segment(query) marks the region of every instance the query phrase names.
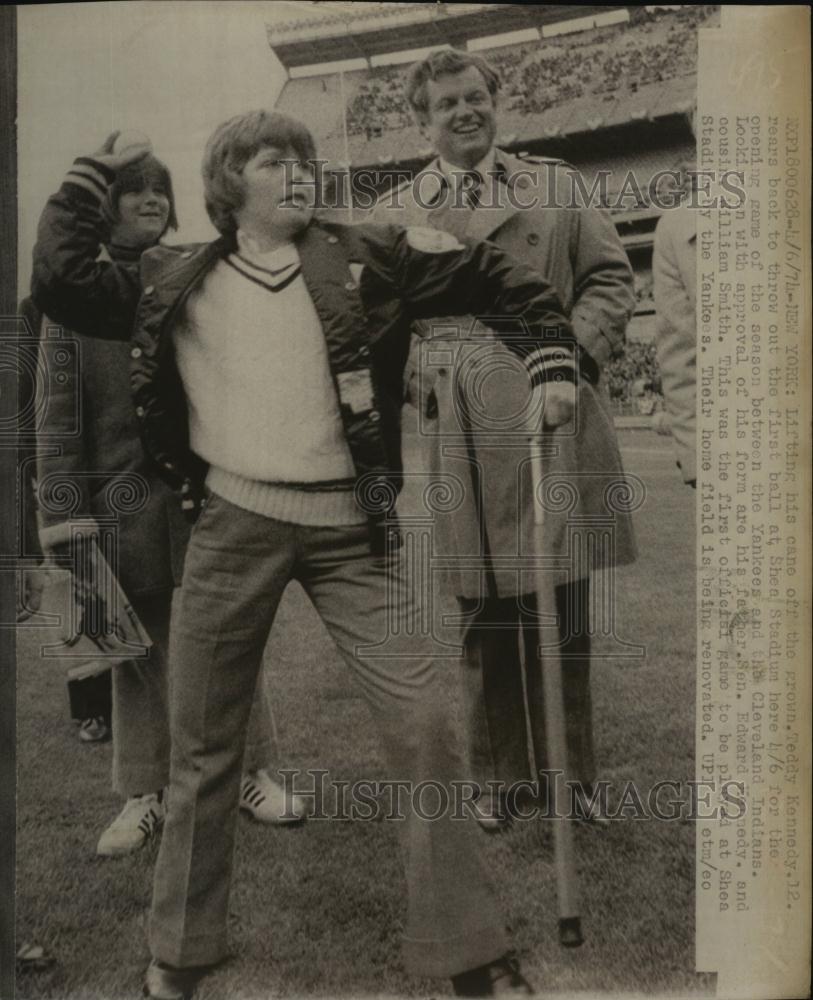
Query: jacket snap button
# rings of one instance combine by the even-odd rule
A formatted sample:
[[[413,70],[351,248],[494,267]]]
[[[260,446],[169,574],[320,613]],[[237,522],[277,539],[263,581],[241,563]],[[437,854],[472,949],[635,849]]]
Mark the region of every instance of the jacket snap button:
[[[353,281],[349,281],[345,283],[345,289],[349,291],[354,291],[358,285]]]
[[[530,232],[527,236],[527,243],[533,246],[538,245],[540,239],[539,235],[535,232]]]
[[[338,237],[332,234],[327,237],[327,242],[331,244],[335,244],[339,242]]]
[[[141,357],[142,353],[141,349],[135,346],[131,351],[131,357],[136,359]]]
[[[151,295],[154,291],[154,286],[152,285],[147,285],[143,290],[143,294],[146,295]]]
[[[137,416],[139,417],[143,417],[145,413],[144,407],[138,406],[135,411]]]

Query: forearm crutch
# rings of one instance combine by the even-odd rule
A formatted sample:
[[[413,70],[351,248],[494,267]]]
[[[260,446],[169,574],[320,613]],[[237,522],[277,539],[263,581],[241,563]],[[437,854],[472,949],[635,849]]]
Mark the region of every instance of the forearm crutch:
[[[568,818],[569,809],[560,809],[557,792],[557,777],[561,776],[566,788],[569,771],[562,678],[562,662],[558,644],[543,642],[541,619],[538,634],[543,687],[545,728],[549,770],[554,780],[548,782],[549,810],[554,817],[554,862],[556,874],[559,936],[560,942],[564,947],[576,947],[583,943],[579,910],[579,894],[572,820]],[[538,615],[558,615],[553,574],[542,566],[544,510],[540,495],[543,447],[541,430],[538,423],[530,436],[531,465],[534,511],[535,584]],[[566,795],[564,805],[568,805]]]

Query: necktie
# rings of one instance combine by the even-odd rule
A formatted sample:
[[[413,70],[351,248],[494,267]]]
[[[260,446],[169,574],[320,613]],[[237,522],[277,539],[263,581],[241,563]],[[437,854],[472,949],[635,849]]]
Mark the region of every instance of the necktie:
[[[464,205],[473,210],[480,205],[480,198],[483,181],[482,175],[477,171],[466,171],[460,175],[460,184],[462,200]]]

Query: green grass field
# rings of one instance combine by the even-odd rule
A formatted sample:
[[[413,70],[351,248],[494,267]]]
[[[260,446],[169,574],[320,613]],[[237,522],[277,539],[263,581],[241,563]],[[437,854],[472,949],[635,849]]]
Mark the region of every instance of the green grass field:
[[[157,844],[132,857],[110,860],[95,856],[96,838],[120,807],[110,788],[110,745],[81,745],[69,720],[62,667],[37,658],[41,630],[20,629],[18,672],[18,940],[40,942],[57,960],[49,970],[22,974],[17,997],[113,1000],[140,995],[142,973],[149,958],[143,929]],[[199,1000],[259,1000],[266,997],[385,995],[437,996],[450,993],[449,983],[410,979],[401,971],[398,942],[405,901],[393,825],[385,822],[311,822],[298,829],[267,829],[241,818],[231,907],[234,958],[200,985]],[[482,837],[499,887],[499,895],[526,972],[543,994],[713,995],[713,977],[693,973],[694,904],[693,823],[619,820],[605,833],[577,829],[585,945],[569,952],[557,943],[551,831],[545,822],[518,823],[506,833]],[[592,670],[596,740],[601,776],[619,786],[631,778],[644,790],[661,778],[684,782],[694,777],[694,558],[693,499],[674,466],[670,440],[628,430],[621,435],[626,467],[646,481],[649,497],[636,518],[640,559],[617,574],[617,634],[646,648],[646,657],[598,661]],[[287,593],[269,648],[268,673],[287,767],[328,767],[333,778],[383,777],[383,769],[370,718],[324,630],[297,587]],[[454,701],[454,670],[444,682]]]

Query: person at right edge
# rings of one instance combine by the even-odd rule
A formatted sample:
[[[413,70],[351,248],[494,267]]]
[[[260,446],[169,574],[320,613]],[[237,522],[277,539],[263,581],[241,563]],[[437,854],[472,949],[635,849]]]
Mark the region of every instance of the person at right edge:
[[[465,344],[472,317],[461,320],[458,342],[414,338],[405,384],[406,397],[422,409],[429,446],[425,458],[433,475],[452,475],[472,485],[460,507],[436,521],[436,550],[461,565],[448,581],[464,616],[464,696],[472,777],[484,790],[477,802],[480,826],[493,831],[504,825],[515,806],[505,792],[548,769],[534,579],[526,558],[533,553],[560,558],[556,591],[569,769],[577,815],[600,824],[604,818],[592,784],[596,781],[590,684],[591,642],[589,628],[590,570],[634,562],[635,543],[629,514],[613,507],[611,495],[624,476],[602,371],[610,358],[623,352],[626,327],[635,303],[630,263],[610,217],[595,206],[572,205],[574,169],[561,160],[516,158],[496,147],[498,73],[478,54],[439,50],[412,66],[406,91],[414,116],[439,156],[397,192],[398,205],[380,201],[373,218],[443,229],[460,237],[486,238],[539,272],[554,288],[574,329],[580,366],[575,424],[556,430],[555,452],[544,461],[542,490],[549,492],[543,554],[535,548],[533,491],[527,469],[528,450],[521,419],[529,404],[527,382],[512,371],[500,344],[488,358],[481,343]],[[610,520],[614,539],[609,552],[592,542]],[[572,496],[572,509],[562,512],[556,500]],[[545,780],[540,777],[540,806],[547,808]],[[450,363],[432,363],[448,347]],[[526,730],[526,696],[531,734]],[[529,749],[536,763],[532,776]]]
[[[676,171],[679,177],[678,192],[682,191],[681,203],[663,213],[656,228],[653,251],[653,292],[657,315],[655,341],[670,432],[675,444],[676,462],[687,485],[696,488],[696,217],[685,202],[692,185],[691,172],[687,164],[681,164]]]

